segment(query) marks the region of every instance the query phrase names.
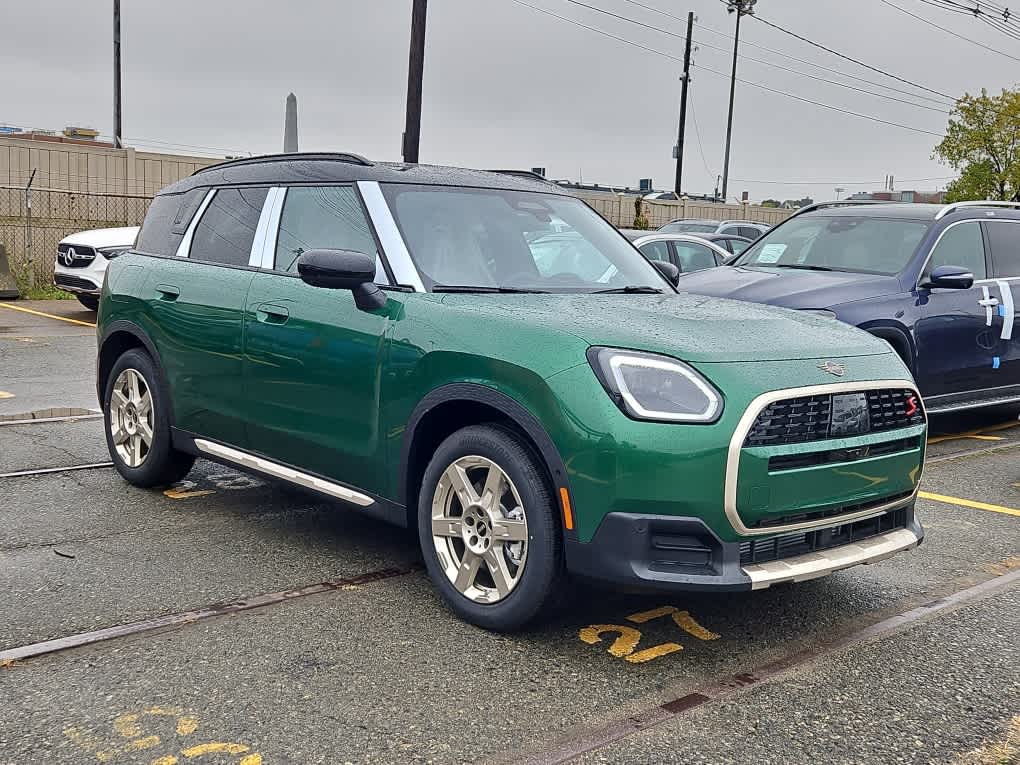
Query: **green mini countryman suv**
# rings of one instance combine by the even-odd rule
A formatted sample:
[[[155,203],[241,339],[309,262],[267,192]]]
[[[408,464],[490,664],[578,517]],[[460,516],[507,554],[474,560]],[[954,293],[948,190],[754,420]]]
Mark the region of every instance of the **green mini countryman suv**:
[[[924,455],[926,419],[916,388],[891,346],[863,331],[808,313],[677,293],[675,268],[646,261],[618,232],[584,203],[535,176],[373,162],[348,154],[305,154],[246,159],[211,167],[163,190],[152,202],[134,249],[112,261],[100,300],[97,374],[110,454],[123,478],[140,487],[164,485],[184,477],[197,457],[218,461],[341,500],[358,512],[417,530],[429,574],[442,597],[462,618],[491,630],[516,630],[556,602],[570,574],[630,589],[753,590],[875,561],[919,544],[924,535],[913,511]]]

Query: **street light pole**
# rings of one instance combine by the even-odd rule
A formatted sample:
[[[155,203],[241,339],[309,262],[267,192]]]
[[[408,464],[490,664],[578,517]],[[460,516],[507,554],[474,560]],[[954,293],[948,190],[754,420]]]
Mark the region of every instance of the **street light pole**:
[[[122,113],[121,90],[121,36],[120,32],[121,6],[120,0],[113,0],[113,55],[114,73],[113,92],[114,120],[113,131],[115,148],[122,148]]]
[[[728,12],[736,14],[736,27],[735,31],[728,113],[724,163],[722,181],[722,199],[724,203],[727,198],[732,131],[733,113],[738,56],[740,25],[740,20],[743,15],[753,14],[753,7],[758,0],[729,0],[727,7]]]
[[[422,92],[427,6],[427,0],[413,0],[411,33],[409,55],[409,63],[405,129],[403,139],[403,159],[405,163],[418,163],[419,159],[420,127],[422,103]]]

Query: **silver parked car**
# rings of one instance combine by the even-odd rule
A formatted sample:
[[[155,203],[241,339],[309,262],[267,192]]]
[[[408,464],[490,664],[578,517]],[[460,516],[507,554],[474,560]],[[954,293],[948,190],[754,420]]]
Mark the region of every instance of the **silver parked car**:
[[[677,267],[681,273],[687,273],[721,265],[733,256],[720,246],[694,235],[644,231],[633,229],[621,229],[621,233],[630,240],[638,250],[650,260],[671,263]]]
[[[713,234],[729,234],[743,237],[753,241],[772,228],[767,224],[752,221],[738,220],[725,220],[721,221],[706,219],[678,219],[666,224],[659,229],[660,233]]]

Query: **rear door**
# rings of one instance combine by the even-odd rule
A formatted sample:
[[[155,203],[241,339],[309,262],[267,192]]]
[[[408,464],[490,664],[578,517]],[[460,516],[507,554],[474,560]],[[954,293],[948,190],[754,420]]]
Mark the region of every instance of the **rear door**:
[[[296,260],[305,251],[322,248],[355,250],[377,256],[377,283],[389,283],[378,255],[379,250],[356,188],[350,185],[319,185],[280,189],[274,201],[261,271],[256,274],[247,297],[245,317],[244,398],[251,413],[248,432],[252,450],[278,462],[376,493],[381,489],[379,423],[381,368],[389,319],[387,309],[369,312],[356,308],[352,291],[317,288],[305,284],[297,274]]]
[[[921,316],[915,327],[915,339],[917,346],[917,378],[923,395],[963,393],[996,386],[1002,376],[993,367],[993,361],[999,342],[996,317],[986,309],[986,303],[997,298],[993,290],[988,290],[988,269],[983,232],[980,221],[965,221],[949,225],[937,241],[920,281],[924,282],[936,266],[945,265],[965,267],[975,275],[975,285],[969,289],[919,289],[915,292]]]
[[[997,220],[984,222],[990,253],[992,283],[980,285],[982,289],[987,288],[998,298],[999,305],[994,307],[994,312],[998,314],[999,323],[998,344],[992,366],[997,370],[997,385],[1020,385],[1020,221]]]
[[[208,192],[179,246],[176,257],[164,258],[146,281],[150,309],[155,320],[156,342],[170,384],[176,426],[191,433],[235,445],[244,445],[246,412],[241,397],[243,311],[245,297],[255,271],[250,262],[268,188],[223,188]]]

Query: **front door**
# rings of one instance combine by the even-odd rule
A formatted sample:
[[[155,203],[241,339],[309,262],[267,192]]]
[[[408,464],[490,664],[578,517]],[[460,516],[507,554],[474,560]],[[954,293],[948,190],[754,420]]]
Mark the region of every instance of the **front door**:
[[[994,289],[989,296],[978,283],[969,289],[921,288],[915,291],[922,317],[915,327],[917,350],[917,376],[922,394],[927,396],[970,392],[994,386],[999,375],[993,368],[994,351],[999,341],[1000,321],[995,313],[987,310],[988,304],[996,298]],[[953,225],[945,231],[932,252],[930,260],[921,279],[922,284],[934,268],[940,265],[960,266],[972,272],[976,281],[984,280],[988,274],[984,239],[980,222],[968,221]]]
[[[243,332],[242,317],[247,291],[255,272],[250,263],[255,234],[268,190],[262,187],[217,190],[182,244],[181,257],[155,259],[146,284],[156,343],[170,384],[176,426],[194,434],[238,446],[244,446],[246,414],[240,400],[242,368]]]
[[[387,308],[367,313],[357,308],[351,291],[316,288],[303,283],[297,274],[297,258],[305,251],[322,248],[355,250],[377,255],[377,246],[355,188],[348,186],[289,187],[284,198],[277,233],[270,230],[267,241],[272,249],[272,265],[257,273],[248,292],[245,318],[244,395],[250,412],[248,430],[250,448],[267,458],[378,494],[382,483],[380,420],[380,367],[386,351]],[[380,269],[376,281],[386,281]]]

